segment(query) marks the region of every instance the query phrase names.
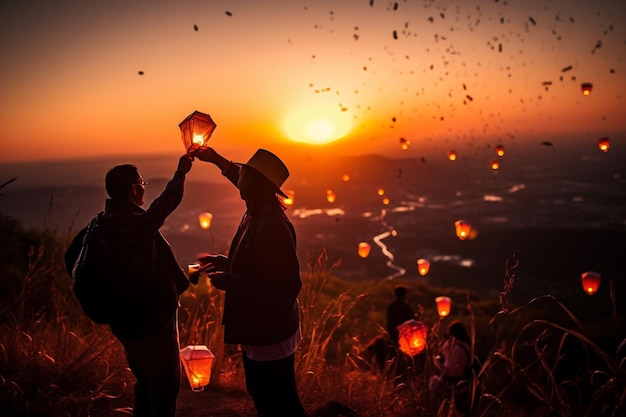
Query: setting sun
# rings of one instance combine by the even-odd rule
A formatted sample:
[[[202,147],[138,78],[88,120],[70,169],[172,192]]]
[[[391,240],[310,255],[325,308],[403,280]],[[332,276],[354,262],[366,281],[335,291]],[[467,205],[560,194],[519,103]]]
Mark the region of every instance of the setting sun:
[[[350,116],[335,105],[317,105],[301,107],[292,111],[285,119],[283,126],[286,135],[293,141],[319,145],[326,144],[342,138],[350,131],[352,125]]]

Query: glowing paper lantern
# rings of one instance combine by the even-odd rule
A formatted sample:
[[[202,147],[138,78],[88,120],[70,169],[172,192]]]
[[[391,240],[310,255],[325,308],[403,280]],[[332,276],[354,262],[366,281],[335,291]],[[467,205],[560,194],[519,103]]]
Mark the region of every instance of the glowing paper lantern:
[[[430,267],[430,263],[428,260],[424,259],[418,259],[417,262],[418,273],[422,276],[425,276],[428,272]]]
[[[598,272],[588,271],[581,274],[581,278],[583,289],[587,294],[592,295],[598,290],[601,280],[601,276]]]
[[[358,253],[360,257],[365,258],[369,255],[371,248],[370,244],[369,244],[366,242],[360,242],[358,245]]]
[[[453,161],[457,159],[457,155],[456,151],[452,150],[451,150],[447,152],[448,159],[451,161]]]
[[[208,212],[204,212],[199,215],[199,223],[201,228],[205,230],[209,229],[211,225],[213,214]]]
[[[328,202],[331,203],[335,202],[336,198],[336,193],[329,189],[326,193],[327,194],[327,198],[326,196]]]
[[[427,345],[426,341],[428,329],[426,325],[420,321],[412,319],[397,326],[399,337],[399,349],[410,356],[413,356],[421,353],[425,349]]]
[[[499,162],[496,160],[491,160],[490,162],[490,166],[492,169],[493,170],[498,170],[499,168]]]
[[[350,181],[350,175],[346,173],[342,175],[342,179],[345,183],[346,182]]]
[[[182,121],[179,125],[182,135],[182,139],[186,149],[188,152],[194,149],[203,149],[207,147],[209,139],[215,129],[216,125],[209,115],[196,111],[195,111]]]
[[[582,93],[584,96],[588,96],[591,94],[592,90],[592,83],[582,83],[581,85],[581,89]]]
[[[459,220],[455,222],[455,227],[456,235],[460,240],[464,240],[468,237],[469,237],[471,230],[471,225],[464,220]]]
[[[383,188],[381,186],[379,189],[378,187],[377,194],[380,196],[384,195],[385,192]]]
[[[296,191],[290,190],[286,190],[284,191],[287,196],[288,197],[283,197],[283,204],[286,206],[291,206],[294,204],[295,192]]]
[[[192,390],[197,392],[203,390],[205,386],[209,384],[211,375],[212,367],[215,356],[205,345],[190,345],[180,350],[181,361]]]
[[[444,296],[440,296],[435,298],[435,299],[437,306],[439,316],[442,317],[448,316],[450,314],[451,304],[451,299],[448,297]]]
[[[608,152],[608,151],[610,148],[610,143],[609,138],[605,137],[598,139],[598,148],[603,152]]]
[[[382,201],[384,205],[389,205],[390,203],[390,199],[386,197],[385,196]]]
[[[505,153],[504,148],[502,145],[498,145],[496,148],[496,152],[497,156],[501,157],[504,156]]]

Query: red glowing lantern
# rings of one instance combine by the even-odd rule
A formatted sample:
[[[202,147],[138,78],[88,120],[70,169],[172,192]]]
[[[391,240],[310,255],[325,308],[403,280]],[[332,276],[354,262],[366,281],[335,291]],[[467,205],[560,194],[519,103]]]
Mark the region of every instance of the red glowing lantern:
[[[326,197],[328,202],[331,203],[335,202],[336,198],[336,192],[335,194],[332,190],[328,189],[326,193]]]
[[[284,191],[287,196],[288,197],[283,197],[283,199],[282,201],[285,206],[291,206],[294,204],[295,192],[296,191],[290,190],[286,190]]]
[[[581,274],[581,280],[583,289],[587,294],[591,295],[595,294],[598,289],[601,282],[601,274],[592,271],[588,271]]]
[[[610,143],[609,138],[605,137],[598,139],[598,147],[600,151],[607,153],[610,148]]]
[[[451,161],[453,161],[457,159],[457,155],[456,151],[452,150],[451,150],[447,152],[448,159]]]
[[[182,121],[179,125],[182,135],[182,139],[186,149],[188,152],[195,149],[203,149],[208,146],[208,142],[216,126],[210,115],[195,111]]]
[[[491,160],[490,162],[490,166],[492,169],[493,170],[498,170],[499,168],[499,162],[496,160]]]
[[[209,384],[211,375],[212,367],[215,356],[205,345],[190,345],[180,350],[181,361],[192,390],[197,392],[203,390],[205,386]]]
[[[424,259],[418,259],[417,262],[417,266],[418,272],[421,276],[425,276],[428,272],[430,267],[430,263],[428,260]]]
[[[497,156],[501,157],[504,156],[505,153],[504,148],[502,145],[498,145],[496,148],[496,152]]]
[[[581,85],[581,89],[582,93],[584,96],[588,96],[591,94],[592,90],[592,83],[582,83]]]
[[[399,337],[399,349],[410,356],[413,356],[421,353],[426,348],[427,344],[426,340],[428,329],[426,325],[420,321],[412,319],[397,326]]]
[[[471,229],[471,225],[464,220],[457,220],[455,223],[455,227],[456,235],[460,240],[464,240],[470,236]]]
[[[213,214],[208,212],[204,212],[199,215],[199,223],[201,228],[205,230],[210,228],[212,220]]]
[[[448,316],[450,314],[451,304],[451,299],[448,297],[444,296],[440,296],[435,298],[435,299],[437,306],[439,316],[442,317]]]
[[[368,256],[370,252],[371,248],[371,245],[366,242],[360,242],[358,245],[358,255],[363,258],[369,257]]]
[[[350,181],[350,175],[346,173],[342,175],[342,179],[345,183],[346,182]]]

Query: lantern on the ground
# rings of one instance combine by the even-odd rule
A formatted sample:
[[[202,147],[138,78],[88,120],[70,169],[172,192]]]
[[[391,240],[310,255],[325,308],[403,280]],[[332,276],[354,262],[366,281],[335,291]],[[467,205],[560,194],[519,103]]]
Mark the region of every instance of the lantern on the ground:
[[[359,242],[358,247],[358,255],[363,258],[365,258],[369,255],[371,248],[370,244],[366,242]]]
[[[608,151],[610,148],[610,143],[609,138],[605,137],[598,139],[598,148],[603,152],[608,152]]]
[[[179,125],[182,135],[182,139],[188,153],[189,151],[197,149],[205,149],[208,145],[208,141],[216,126],[210,115],[195,111],[182,121]]]
[[[213,214],[208,212],[204,212],[199,215],[199,223],[201,228],[205,230],[209,229],[211,225]]]
[[[453,161],[457,159],[457,155],[456,151],[452,150],[451,150],[447,152],[448,159],[451,161]]]
[[[581,89],[582,93],[584,96],[588,96],[591,94],[592,90],[592,83],[582,83],[581,85]]]
[[[471,225],[464,220],[459,220],[455,222],[455,227],[456,235],[460,240],[464,240],[468,237],[469,237],[471,229]]]
[[[205,386],[209,384],[211,375],[212,367],[215,356],[205,345],[190,345],[180,350],[180,355],[187,378],[193,391],[202,391]]]
[[[504,156],[505,153],[504,148],[502,145],[498,145],[496,148],[496,152],[497,156],[501,157]]]
[[[427,344],[426,342],[428,329],[426,325],[420,321],[412,319],[397,326],[398,333],[399,337],[398,341],[400,350],[410,356],[413,356],[421,353],[426,348]]]
[[[588,271],[581,274],[581,278],[582,284],[583,289],[587,294],[592,295],[597,291],[601,282],[601,276],[598,272]]]
[[[334,203],[336,199],[336,193],[332,191],[334,190],[328,189],[326,193],[326,197],[328,202],[330,203]]]
[[[418,259],[417,262],[417,266],[418,272],[421,276],[425,276],[428,272],[430,267],[430,263],[428,260],[424,259]]]
[[[442,317],[448,316],[450,314],[451,304],[451,299],[448,297],[444,296],[440,296],[435,298],[435,299],[437,306],[439,316]]]

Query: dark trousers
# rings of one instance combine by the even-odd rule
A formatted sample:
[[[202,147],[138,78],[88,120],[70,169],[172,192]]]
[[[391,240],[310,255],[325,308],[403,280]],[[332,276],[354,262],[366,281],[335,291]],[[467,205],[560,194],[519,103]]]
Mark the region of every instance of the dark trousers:
[[[180,387],[181,369],[178,335],[177,321],[175,317],[156,333],[144,337],[131,339],[118,337],[126,352],[129,366],[136,379],[135,389],[134,417],[172,417],[176,415],[176,403]]]
[[[304,409],[300,401],[297,390],[294,369],[294,354],[282,359],[270,361],[257,361],[249,359],[242,351],[247,389],[253,400],[259,417],[305,417]]]

